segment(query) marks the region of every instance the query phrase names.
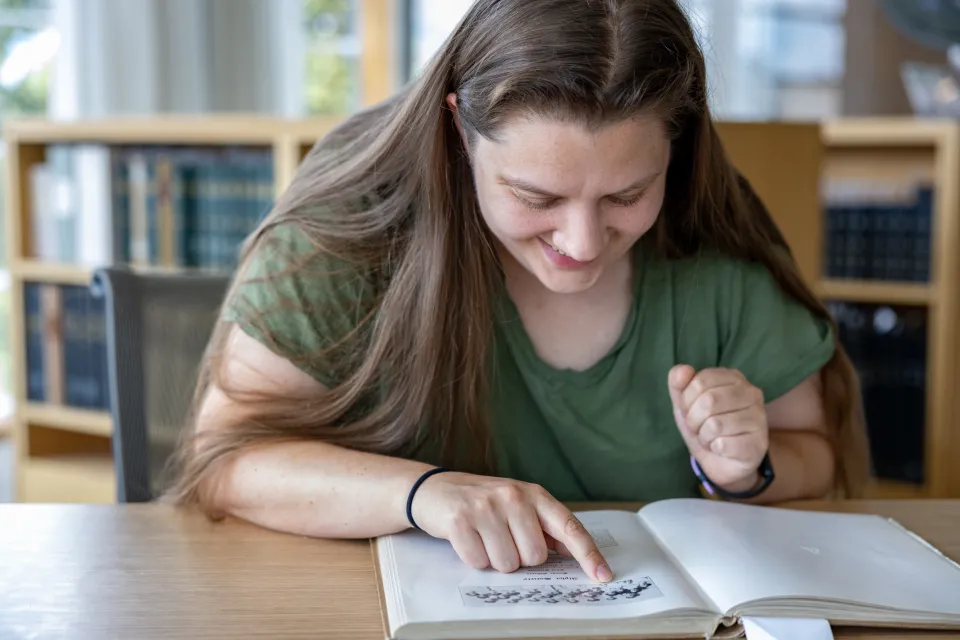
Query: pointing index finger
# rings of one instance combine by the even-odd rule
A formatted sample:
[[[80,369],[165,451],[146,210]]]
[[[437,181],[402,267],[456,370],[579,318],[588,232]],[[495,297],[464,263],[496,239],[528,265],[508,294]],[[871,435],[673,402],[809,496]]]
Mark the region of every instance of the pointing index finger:
[[[611,569],[591,536],[581,522],[570,510],[554,499],[548,498],[542,501],[538,508],[543,529],[558,542],[562,544],[578,562],[588,577],[599,582],[610,582],[613,577]]]

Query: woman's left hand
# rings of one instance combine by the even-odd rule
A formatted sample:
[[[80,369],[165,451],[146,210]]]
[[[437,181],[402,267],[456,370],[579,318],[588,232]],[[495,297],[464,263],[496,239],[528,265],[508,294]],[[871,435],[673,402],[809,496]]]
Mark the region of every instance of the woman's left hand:
[[[758,470],[769,445],[769,432],[763,393],[735,369],[709,368],[698,372],[688,365],[680,365],[671,369],[668,378],[668,385],[676,423],[691,453],[711,482],[726,490],[735,492],[748,490],[756,484]]]

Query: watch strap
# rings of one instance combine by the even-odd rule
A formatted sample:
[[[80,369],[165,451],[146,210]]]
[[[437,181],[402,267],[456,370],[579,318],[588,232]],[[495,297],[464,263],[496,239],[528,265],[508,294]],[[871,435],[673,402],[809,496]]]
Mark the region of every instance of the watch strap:
[[[775,475],[768,452],[764,457],[758,469],[758,482],[753,488],[742,492],[733,492],[725,490],[713,483],[704,472],[695,457],[691,456],[691,467],[701,486],[710,497],[729,500],[744,500],[758,496],[770,486],[775,478]]]

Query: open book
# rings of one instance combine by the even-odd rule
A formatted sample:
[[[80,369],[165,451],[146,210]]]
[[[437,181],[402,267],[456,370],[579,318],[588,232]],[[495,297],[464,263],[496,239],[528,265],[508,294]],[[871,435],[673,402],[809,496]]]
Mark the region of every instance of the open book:
[[[692,499],[655,501],[638,511],[589,511],[578,513],[615,573],[613,583],[593,583],[573,559],[551,554],[546,564],[504,575],[492,569],[477,571],[463,564],[449,543],[412,530],[375,541],[391,639],[530,638],[593,636],[706,637],[736,633],[741,616],[826,618],[834,625],[960,628],[960,566],[896,523],[880,516],[815,512]]]

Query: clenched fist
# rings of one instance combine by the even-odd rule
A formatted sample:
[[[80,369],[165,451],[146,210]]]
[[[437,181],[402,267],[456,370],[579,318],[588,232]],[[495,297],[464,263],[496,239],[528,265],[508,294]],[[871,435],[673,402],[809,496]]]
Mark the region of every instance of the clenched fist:
[[[750,383],[740,371],[718,368],[707,368],[698,372],[688,365],[680,365],[671,369],[668,378],[668,385],[676,423],[691,453],[697,460],[702,470],[713,483],[728,491],[738,492],[751,489],[757,483],[757,471],[768,449],[769,435],[766,410],[762,391]]]

